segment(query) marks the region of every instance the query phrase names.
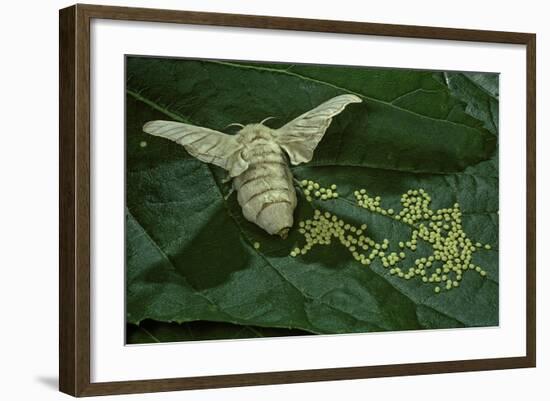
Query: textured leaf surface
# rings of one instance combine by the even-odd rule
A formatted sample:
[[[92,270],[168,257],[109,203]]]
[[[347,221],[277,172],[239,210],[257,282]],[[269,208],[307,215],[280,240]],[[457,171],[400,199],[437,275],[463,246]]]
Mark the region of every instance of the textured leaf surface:
[[[296,330],[290,330],[284,329],[234,325],[227,323],[202,321],[179,324],[173,323],[166,323],[148,320],[138,325],[129,324],[127,332],[127,343],[136,344],[187,341],[256,338],[303,335],[309,333]]]
[[[136,324],[146,319],[176,323],[206,321],[256,327],[297,329],[313,333],[334,333],[498,325],[498,166],[496,155],[498,124],[498,78],[485,74],[479,76],[402,70],[248,64],[130,57],[127,63],[127,321]],[[288,256],[300,237],[294,228],[286,241],[270,236],[244,219],[234,196],[224,199],[231,186],[222,182],[225,175],[221,169],[197,161],[176,144],[142,133],[142,124],[154,119],[170,119],[221,130],[228,124],[257,122],[270,115],[278,118],[269,123],[274,129],[331,97],[343,93],[355,93],[365,102],[351,106],[334,120],[310,164],[292,169],[296,177],[339,186],[340,199],[314,204],[357,224],[368,223],[373,239],[389,238],[392,245],[411,236],[411,229],[405,224],[354,206],[353,191],[360,187],[382,197],[384,205],[398,210],[400,195],[411,188],[423,188],[432,196],[434,207],[449,207],[457,201],[462,206],[465,231],[474,240],[494,245],[492,250],[476,252],[476,261],[489,273],[486,278],[466,273],[461,288],[439,295],[420,281],[406,281],[392,276],[377,262],[367,268],[354,260],[346,249],[337,244],[315,249],[304,257],[292,258]],[[313,207],[301,197],[295,219],[310,218]],[[182,330],[181,339],[189,339]]]

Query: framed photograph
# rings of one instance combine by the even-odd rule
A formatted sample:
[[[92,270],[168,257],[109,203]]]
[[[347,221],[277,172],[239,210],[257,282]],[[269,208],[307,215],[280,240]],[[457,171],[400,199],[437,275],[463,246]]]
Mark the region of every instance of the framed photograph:
[[[76,396],[82,396],[535,367],[535,34],[85,5],[76,5],[60,11],[60,391]]]

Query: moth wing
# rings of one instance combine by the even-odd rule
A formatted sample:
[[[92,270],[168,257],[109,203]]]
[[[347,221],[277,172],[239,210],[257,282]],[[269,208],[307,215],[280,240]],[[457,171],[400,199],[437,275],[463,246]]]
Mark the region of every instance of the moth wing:
[[[199,160],[216,165],[223,168],[228,171],[232,177],[238,176],[248,168],[248,164],[241,156],[242,145],[237,140],[234,136],[225,134],[215,130],[183,123],[172,121],[157,120],[148,122],[143,127],[143,131],[149,134],[165,138],[184,146],[187,152]]]
[[[351,103],[358,103],[363,102],[358,96],[347,94],[335,97],[325,102],[311,110],[303,114],[276,130],[276,141],[286,152],[289,156],[291,163],[295,165],[308,162],[312,159],[314,150],[323,137],[327,129],[331,123],[333,117],[342,112],[347,105]]]

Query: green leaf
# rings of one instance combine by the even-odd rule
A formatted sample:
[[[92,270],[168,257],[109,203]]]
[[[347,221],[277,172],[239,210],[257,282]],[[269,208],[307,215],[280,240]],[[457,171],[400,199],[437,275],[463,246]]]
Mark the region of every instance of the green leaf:
[[[179,324],[198,320],[253,327],[295,329],[311,333],[340,333],[497,325],[498,319],[498,169],[496,158],[498,99],[491,94],[487,110],[479,109],[483,96],[491,93],[490,78],[460,84],[457,76],[449,78],[429,71],[229,63],[225,62],[128,57],[127,66],[127,321],[136,324],[148,319]],[[369,236],[378,241],[388,237],[391,249],[411,236],[411,226],[356,206],[353,191],[365,187],[370,194],[381,196],[384,207],[399,210],[401,195],[409,189],[423,188],[432,196],[434,208],[445,208],[460,203],[465,233],[474,240],[490,244],[494,249],[476,251],[474,261],[488,273],[487,278],[467,271],[459,288],[436,295],[431,285],[392,276],[377,260],[367,268],[353,259],[346,248],[338,244],[313,249],[309,254],[292,259],[288,253],[303,240],[295,225],[286,241],[270,236],[244,218],[234,195],[224,200],[230,189],[222,170],[194,159],[179,145],[141,132],[143,123],[157,119],[173,119],[220,130],[229,124],[257,122],[268,116],[277,116],[275,128],[341,92],[360,95],[365,103],[352,105],[336,117],[309,164],[292,169],[297,179],[312,179],[325,185],[338,184],[339,199],[310,204],[301,196],[295,215],[296,222],[313,216],[313,206],[335,213],[351,223],[369,225]],[[419,244],[418,256],[428,253],[427,244]]]
[[[249,326],[240,326],[227,323],[203,321],[190,322],[181,324],[171,323],[165,323],[152,320],[146,320],[139,325],[127,324],[126,342],[130,344],[137,344],[161,342],[199,341],[210,340],[233,339],[260,338],[269,337],[292,336],[304,335],[309,333],[303,331],[273,328],[268,328]]]

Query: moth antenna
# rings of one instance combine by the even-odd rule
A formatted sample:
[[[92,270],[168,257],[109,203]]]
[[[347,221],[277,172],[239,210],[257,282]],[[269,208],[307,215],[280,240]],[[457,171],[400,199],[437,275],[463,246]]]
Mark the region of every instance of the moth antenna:
[[[262,124],[267,121],[271,119],[274,119],[278,117],[269,116],[271,117],[268,117],[261,121],[260,124]]]
[[[244,128],[244,125],[239,123],[232,123],[230,124],[224,127],[226,128],[223,129],[231,127],[232,126],[237,126],[243,128]]]

